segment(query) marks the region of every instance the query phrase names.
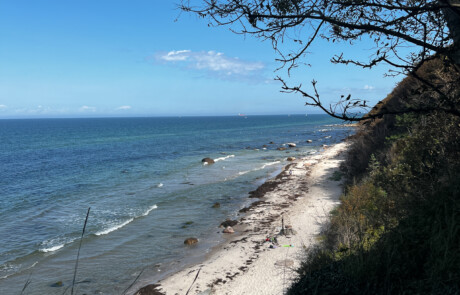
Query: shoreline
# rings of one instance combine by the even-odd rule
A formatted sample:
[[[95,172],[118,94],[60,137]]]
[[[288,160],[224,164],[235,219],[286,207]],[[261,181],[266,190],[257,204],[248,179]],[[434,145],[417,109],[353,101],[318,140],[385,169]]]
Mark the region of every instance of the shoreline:
[[[238,219],[234,234],[222,234],[226,241],[212,249],[203,262],[186,267],[168,276],[153,284],[145,281],[138,281],[137,288],[144,286],[133,294],[185,294],[191,286],[189,294],[247,294],[251,293],[264,294],[283,294],[296,276],[295,270],[299,266],[305,249],[313,245],[332,209],[339,204],[339,198],[342,192],[342,182],[330,179],[343,160],[343,152],[349,147],[345,141],[328,147],[318,154],[295,160],[285,166],[277,176],[266,181],[254,191],[249,193],[249,198],[257,198],[255,202],[239,211],[245,215]],[[286,235],[279,235],[283,224],[289,227]],[[276,237],[278,244],[265,240]]]

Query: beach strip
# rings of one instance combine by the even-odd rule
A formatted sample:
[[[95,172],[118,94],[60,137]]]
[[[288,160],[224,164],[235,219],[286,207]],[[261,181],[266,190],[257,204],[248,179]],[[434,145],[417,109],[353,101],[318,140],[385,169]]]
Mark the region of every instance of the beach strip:
[[[326,148],[319,154],[296,160],[286,166],[278,176],[267,181],[255,191],[250,193],[250,197],[258,199],[250,206],[240,211],[245,215],[234,228],[235,234],[224,234],[229,240],[212,253],[203,263],[186,268],[156,283],[145,287],[136,292],[135,295],[150,294],[186,294],[190,288],[189,294],[284,294],[296,276],[295,269],[298,268],[307,248],[315,243],[323,225],[327,222],[331,210],[339,204],[339,198],[342,193],[342,182],[335,177],[344,158],[344,152],[348,146],[346,141]]]

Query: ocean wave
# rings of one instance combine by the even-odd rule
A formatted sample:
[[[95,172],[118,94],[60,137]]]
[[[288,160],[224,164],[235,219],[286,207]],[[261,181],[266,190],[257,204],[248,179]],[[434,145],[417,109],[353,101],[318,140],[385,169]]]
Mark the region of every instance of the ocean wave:
[[[214,159],[214,162],[222,161],[227,159],[235,157],[235,155],[229,155],[227,156]]]
[[[142,214],[142,216],[146,216],[153,210],[158,208],[157,205],[154,205],[152,206],[146,211]]]
[[[39,251],[44,253],[57,251],[58,250],[64,247],[65,245],[66,244],[62,244],[54,246],[53,246],[49,248],[47,248],[39,249]]]
[[[0,265],[0,273],[6,273],[5,275],[1,276],[0,275],[0,279],[5,279],[12,275],[14,275],[20,268],[21,264],[15,265],[16,264],[7,263],[3,265]]]
[[[99,236],[108,234],[121,228],[132,222],[134,219],[135,218],[130,218],[130,219],[122,223],[109,228],[95,233],[96,236]]]
[[[273,161],[275,162],[270,162],[263,165],[257,168],[255,168],[251,170],[238,172],[239,177],[240,176],[248,173],[250,172],[253,172],[265,169],[266,167],[281,163],[280,161]]]
[[[274,161],[276,162],[272,162],[264,164],[261,168],[261,169],[265,169],[266,167],[271,166],[277,164],[281,163],[279,162],[281,161]]]
[[[42,242],[42,247],[37,251],[44,253],[54,252],[62,248],[66,245],[71,243],[76,239],[57,238]]]

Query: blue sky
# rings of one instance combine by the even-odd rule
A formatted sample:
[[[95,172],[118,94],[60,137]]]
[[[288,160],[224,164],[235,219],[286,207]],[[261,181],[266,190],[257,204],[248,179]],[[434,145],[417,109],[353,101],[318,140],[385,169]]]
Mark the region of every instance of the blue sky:
[[[281,65],[274,61],[277,56],[270,43],[231,33],[228,28],[209,28],[206,21],[176,10],[177,1],[134,0],[130,1],[100,0],[59,1],[55,0],[32,1],[16,0],[0,0],[0,118],[139,116],[212,115],[318,113],[318,110],[305,107],[303,97],[280,93],[280,84],[272,79],[277,75],[286,76],[286,70],[274,71]],[[312,79],[316,79],[323,101],[332,102],[344,94],[351,93],[355,96],[375,102],[385,97],[401,78],[383,78],[384,68],[369,70],[329,64],[329,58],[340,52],[366,57],[372,53],[367,50],[373,46],[364,42],[363,46],[348,47],[320,41],[313,46],[306,60],[313,66],[296,69],[288,80],[293,83],[302,83],[307,86]]]

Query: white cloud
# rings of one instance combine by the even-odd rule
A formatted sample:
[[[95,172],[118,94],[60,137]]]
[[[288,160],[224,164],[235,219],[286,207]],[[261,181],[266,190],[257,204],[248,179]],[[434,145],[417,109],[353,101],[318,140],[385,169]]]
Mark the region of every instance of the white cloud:
[[[365,90],[373,90],[376,88],[374,86],[366,85],[362,88]]]
[[[259,74],[265,67],[263,63],[259,62],[255,62],[243,61],[236,57],[226,57],[223,53],[212,51],[193,52],[189,50],[181,50],[177,51],[171,51],[167,53],[158,54],[156,59],[161,61],[178,63],[186,65],[190,68],[202,71],[207,71],[209,74],[218,75],[222,77],[247,76],[253,76]]]
[[[132,108],[131,106],[125,105],[123,106],[119,106],[121,107],[116,108],[116,110],[128,110]]]
[[[189,55],[192,52],[189,50],[180,50],[176,51],[171,51],[169,52],[165,55],[160,56],[160,58],[166,61],[184,61],[188,59]]]
[[[84,105],[85,106],[80,107],[79,110],[79,111],[86,112],[95,112],[96,110],[96,108],[94,107],[92,107]]]
[[[0,104],[0,110],[3,109],[9,108],[5,105],[3,104],[2,104]]]

